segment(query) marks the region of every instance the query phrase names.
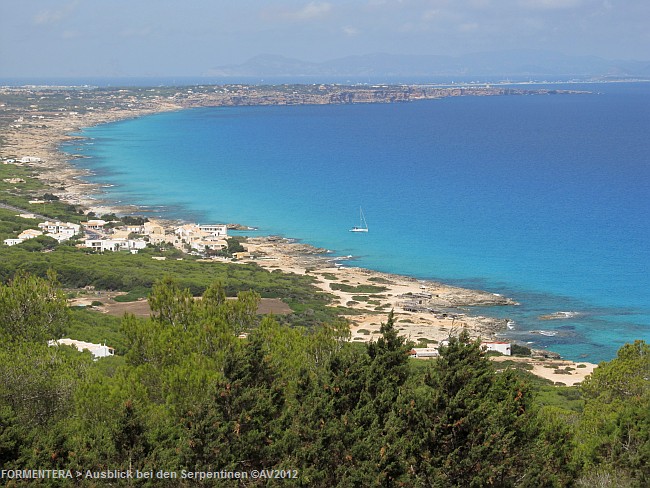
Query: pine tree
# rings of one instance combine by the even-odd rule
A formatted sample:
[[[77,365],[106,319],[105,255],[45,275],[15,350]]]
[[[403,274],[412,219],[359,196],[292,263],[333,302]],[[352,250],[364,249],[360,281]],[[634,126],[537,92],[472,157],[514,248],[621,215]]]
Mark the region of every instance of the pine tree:
[[[0,342],[7,344],[25,341],[45,343],[49,340],[61,338],[68,321],[68,312],[66,300],[59,286],[53,273],[48,273],[48,280],[22,273],[17,273],[12,281],[7,285],[0,284]]]
[[[461,487],[484,486],[515,486],[518,479],[524,476],[527,454],[526,450],[528,421],[527,409],[530,398],[525,386],[508,372],[496,373],[481,351],[479,341],[470,341],[467,332],[462,332],[458,338],[450,338],[449,346],[441,348],[441,357],[435,360],[425,376],[423,386],[405,392],[397,401],[390,421],[391,455],[398,460],[397,465],[402,467],[401,480],[416,486],[457,486]]]
[[[242,352],[234,349],[229,352],[224,369],[225,379],[217,383],[212,401],[187,414],[185,418],[187,433],[187,442],[183,457],[184,463],[192,468],[236,470],[241,471],[272,467],[278,460],[276,445],[285,430],[280,427],[285,400],[284,395],[284,385],[277,381],[277,375],[263,355],[261,339],[252,334]]]
[[[648,486],[650,482],[650,413],[650,345],[639,339],[632,344],[625,344],[618,352],[616,358],[609,362],[601,364],[585,381],[581,387],[585,400],[584,412],[577,434],[580,444],[579,453],[587,473],[599,470],[620,477],[630,477],[630,486]]]

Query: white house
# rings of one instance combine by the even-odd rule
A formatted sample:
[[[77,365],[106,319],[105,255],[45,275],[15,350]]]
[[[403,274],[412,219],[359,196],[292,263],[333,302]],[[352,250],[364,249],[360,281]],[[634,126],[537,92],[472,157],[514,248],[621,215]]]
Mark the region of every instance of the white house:
[[[89,350],[95,359],[112,356],[114,355],[114,348],[108,346],[104,344],[97,344],[65,338],[57,341],[52,340],[48,341],[48,346],[52,346],[67,345],[76,347],[78,351]]]
[[[99,252],[103,252],[108,251],[113,252],[123,250],[127,250],[131,251],[145,248],[147,243],[143,240],[137,239],[86,239],[85,243],[85,247],[90,248]]]
[[[202,240],[192,241],[191,247],[199,251],[214,250],[219,250],[224,249],[227,245],[227,241],[220,239],[210,239],[208,240]]]
[[[25,240],[37,237],[43,234],[44,233],[40,231],[35,229],[26,229],[18,235],[19,240],[20,239]]]
[[[34,229],[26,229],[17,236],[17,238],[9,238],[4,240],[3,243],[8,246],[11,246],[22,243],[26,240],[31,239],[43,234],[41,231]]]
[[[126,241],[126,245],[125,249],[132,250],[130,251],[137,250],[138,250],[146,248],[147,242],[143,240],[139,239],[130,239]]]
[[[42,161],[42,159],[37,157],[27,156],[24,157],[17,161],[21,163],[37,163]]]
[[[111,252],[120,250],[120,241],[115,240],[111,239],[85,239],[85,247],[90,248],[96,251],[100,252],[111,251]]]
[[[511,344],[508,342],[504,342],[493,341],[489,342],[482,342],[481,345],[482,349],[487,352],[498,352],[504,355],[509,356],[511,355]]]
[[[412,348],[409,354],[410,357],[419,358],[439,357],[439,352],[437,348]]]
[[[66,235],[70,238],[79,233],[81,229],[81,225],[68,222],[67,223],[63,223],[59,221],[54,222],[46,221],[45,222],[39,223],[38,226],[40,228],[45,232],[51,234],[59,234]]]
[[[154,221],[144,222],[142,233],[145,235],[160,235],[164,236],[165,232],[164,227]]]
[[[189,242],[194,239],[198,239],[202,234],[200,229],[197,224],[185,224],[175,229],[175,234]]]
[[[21,243],[25,241],[23,239],[15,238],[7,238],[9,239],[5,239],[3,242],[5,245],[10,246],[16,245]]]
[[[102,220],[90,220],[82,223],[82,226],[87,229],[96,230],[101,230],[107,223],[106,221]]]
[[[56,240],[60,243],[69,240],[72,236],[68,233],[48,233],[47,236],[52,238]]]
[[[128,225],[126,226],[126,230],[129,234],[130,233],[142,234],[144,231],[144,226],[140,225]]]
[[[204,233],[216,237],[220,237],[224,238],[227,237],[227,225],[223,224],[208,224],[204,225],[198,225],[199,229]]]

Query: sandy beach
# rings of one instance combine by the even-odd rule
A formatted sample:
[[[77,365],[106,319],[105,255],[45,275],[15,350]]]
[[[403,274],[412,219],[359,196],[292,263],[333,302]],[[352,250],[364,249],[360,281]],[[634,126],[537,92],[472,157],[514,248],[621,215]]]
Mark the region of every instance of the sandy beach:
[[[332,307],[342,307],[341,313],[351,322],[351,341],[364,342],[376,339],[389,311],[394,309],[396,325],[400,334],[420,346],[434,345],[465,328],[474,339],[495,340],[507,330],[507,320],[472,315],[469,306],[517,306],[513,300],[489,292],[459,288],[435,282],[417,280],[409,277],[382,273],[352,266],[350,262],[328,256],[324,251],[287,239],[271,237],[249,239],[246,245],[249,254],[255,257],[251,261],[266,269],[313,276],[315,286],[332,295]],[[34,167],[41,179],[53,188],[52,192],[62,200],[85,208],[96,213],[138,213],[138,206],[122,207],[95,199],[93,195],[101,195],[101,186],[83,181],[90,172],[72,166],[69,162],[70,157],[59,150],[61,143],[76,139],[72,134],[83,128],[150,114],[181,109],[188,105],[161,99],[127,107],[88,111],[82,114],[73,112],[39,113],[38,124],[15,123],[6,131],[2,157],[29,157],[40,158],[41,162],[25,163]],[[572,384],[580,382],[595,366],[589,365],[559,374],[552,374],[559,368],[535,367],[533,372],[552,381]],[[404,310],[417,301],[418,297],[424,297],[428,310]]]
[[[82,206],[97,213],[109,213],[117,209],[106,202],[96,201],[91,195],[101,194],[101,185],[82,180],[91,172],[71,165],[69,160],[74,159],[59,150],[62,143],[79,139],[74,133],[88,127],[167,111],[180,110],[181,106],[171,103],[161,102],[157,104],[138,107],[106,110],[95,110],[84,113],[69,112],[39,113],[38,124],[25,123],[20,120],[33,115],[27,113],[6,130],[2,157],[38,157],[41,161],[37,163],[22,163],[31,165],[38,173],[38,177],[53,188],[53,194],[69,203]]]

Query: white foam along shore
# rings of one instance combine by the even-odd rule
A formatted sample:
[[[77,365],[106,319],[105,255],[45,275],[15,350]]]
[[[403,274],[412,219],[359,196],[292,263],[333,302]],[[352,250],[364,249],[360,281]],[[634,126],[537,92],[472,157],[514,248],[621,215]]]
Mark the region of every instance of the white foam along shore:
[[[349,309],[351,314],[347,316],[351,323],[351,341],[368,341],[378,338],[380,325],[389,310],[395,310],[397,327],[401,335],[421,344],[436,344],[465,328],[471,336],[489,340],[495,339],[497,333],[507,330],[508,320],[472,315],[460,308],[482,305],[515,305],[514,301],[493,293],[456,287],[436,282],[418,280],[406,276],[392,275],[362,268],[335,265],[333,261],[304,245],[288,239],[251,238],[248,244],[249,252],[259,258],[254,261],[263,268],[291,273],[308,274],[315,278],[315,285],[333,296],[333,305]],[[141,209],[136,205],[122,206],[95,199],[90,195],[101,195],[103,185],[82,180],[89,172],[69,164],[71,156],[60,151],[61,143],[80,138],[72,134],[88,127],[163,112],[183,109],[187,106],[166,99],[142,104],[132,103],[127,107],[87,111],[83,113],[58,112],[42,115],[37,126],[26,125],[11,127],[6,135],[5,153],[30,155],[40,159],[40,163],[33,163],[41,179],[54,188],[53,192],[63,200],[84,207],[97,213],[138,213]],[[431,295],[426,304],[432,310],[404,310],[404,303],[421,294]],[[375,290],[368,294],[363,290]]]

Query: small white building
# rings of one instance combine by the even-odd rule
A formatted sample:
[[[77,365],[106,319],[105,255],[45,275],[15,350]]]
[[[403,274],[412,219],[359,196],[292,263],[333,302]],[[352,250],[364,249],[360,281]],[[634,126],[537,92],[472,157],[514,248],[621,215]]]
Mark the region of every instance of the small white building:
[[[48,233],[47,236],[52,238],[56,240],[60,243],[69,240],[72,236],[68,233]]]
[[[174,232],[177,235],[188,242],[194,239],[198,239],[202,234],[201,230],[197,224],[186,224],[176,228]]]
[[[175,234],[182,238],[194,239],[207,237],[222,238],[227,237],[227,226],[224,224],[208,224],[204,225],[192,224],[185,224],[175,229]]]
[[[147,242],[141,239],[130,239],[128,240],[127,240],[125,249],[127,249],[131,251],[138,250],[146,248]]]
[[[18,245],[26,240],[34,238],[39,236],[43,234],[40,230],[32,229],[27,229],[22,232],[15,238],[9,238],[4,240],[3,243],[8,246]]]
[[[160,235],[165,236],[165,230],[163,226],[154,221],[150,221],[145,223],[144,222],[142,233],[145,235]]]
[[[56,341],[52,340],[48,341],[48,346],[57,346],[62,345],[75,346],[79,352],[86,350],[90,351],[95,360],[99,358],[114,356],[114,348],[108,346],[104,344],[97,344],[65,338]]]
[[[437,348],[412,348],[410,352],[409,351],[409,356],[415,358],[424,358],[437,357],[439,356],[439,352]]]
[[[227,237],[227,225],[223,224],[208,224],[204,225],[198,225],[199,229],[204,233],[215,237],[219,237],[223,238]]]
[[[127,225],[125,230],[129,233],[143,234],[144,230],[144,226],[142,225]]]
[[[81,225],[68,222],[64,223],[59,221],[52,222],[48,221],[44,221],[46,222],[39,223],[38,226],[40,228],[45,232],[49,234],[56,234],[67,235],[68,239],[79,233],[81,229]]]
[[[90,220],[81,224],[84,228],[92,230],[102,230],[103,228],[108,222],[100,219],[98,220]]]
[[[40,231],[35,229],[26,229],[18,235],[18,238],[24,240],[31,239],[39,236],[43,234],[44,233]]]
[[[115,240],[111,239],[85,239],[85,247],[92,249],[98,252],[103,252],[108,251],[112,252],[120,250],[120,241]]]
[[[507,342],[492,341],[490,342],[481,342],[481,348],[486,352],[497,352],[507,356],[511,356],[511,343]]]
[[[23,239],[15,238],[7,238],[9,239],[5,239],[3,242],[5,245],[10,246],[16,245],[21,243],[25,241]]]
[[[86,239],[85,243],[85,247],[99,252],[103,252],[107,251],[112,252],[124,250],[132,251],[137,250],[144,249],[147,243],[143,240],[137,239]]]
[[[201,240],[197,241],[192,241],[191,248],[200,251],[215,250],[219,250],[223,249],[227,246],[227,242],[223,240]]]

